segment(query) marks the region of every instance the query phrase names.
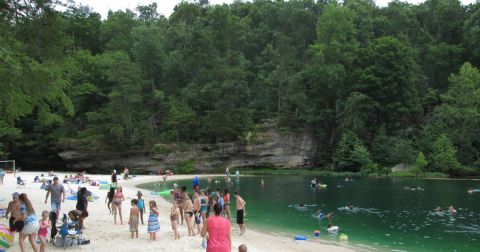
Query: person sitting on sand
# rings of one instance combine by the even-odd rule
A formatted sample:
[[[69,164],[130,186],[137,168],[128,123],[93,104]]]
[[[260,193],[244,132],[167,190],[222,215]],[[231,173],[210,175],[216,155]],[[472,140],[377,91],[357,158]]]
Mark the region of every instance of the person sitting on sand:
[[[131,234],[131,238],[138,238],[138,231],[139,219],[140,211],[138,207],[137,208],[138,203],[139,203],[137,199],[133,199],[132,201],[131,199],[131,205],[129,221],[128,220],[129,227]]]

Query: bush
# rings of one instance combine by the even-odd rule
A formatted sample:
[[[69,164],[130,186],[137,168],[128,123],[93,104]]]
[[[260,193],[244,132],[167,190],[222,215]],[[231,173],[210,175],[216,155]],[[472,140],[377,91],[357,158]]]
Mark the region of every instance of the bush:
[[[421,152],[419,152],[416,159],[414,166],[412,167],[412,171],[415,175],[417,178],[420,174],[425,173],[428,163],[423,153]]]
[[[333,159],[335,166],[336,171],[349,171],[356,172],[360,171],[364,172],[368,172],[376,167],[370,157],[370,153],[360,140],[355,134],[351,132],[346,132],[342,137],[335,152]]]
[[[158,143],[159,144],[154,144],[152,148],[152,152],[156,154],[166,154],[170,153],[170,149],[166,144]]]
[[[459,175],[461,168],[461,166],[457,159],[456,154],[456,150],[450,140],[446,135],[442,134],[436,140],[433,145],[433,151],[431,161],[432,159],[432,170],[438,172],[443,172],[448,173],[451,175]]]
[[[194,167],[193,162],[189,160],[182,160],[184,161],[179,161],[177,164],[175,172],[178,174],[193,174],[195,170]]]

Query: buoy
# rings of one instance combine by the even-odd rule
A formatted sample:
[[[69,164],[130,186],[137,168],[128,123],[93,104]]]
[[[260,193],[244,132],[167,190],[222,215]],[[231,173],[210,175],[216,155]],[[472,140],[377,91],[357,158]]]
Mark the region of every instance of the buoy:
[[[339,239],[341,241],[347,241],[348,240],[348,236],[345,234],[340,234]]]
[[[320,230],[315,230],[314,232],[314,236],[320,236]]]
[[[13,238],[8,228],[2,225],[0,225],[0,251],[5,251],[9,249],[13,244]]]
[[[302,235],[295,235],[295,240],[307,240],[307,237]]]

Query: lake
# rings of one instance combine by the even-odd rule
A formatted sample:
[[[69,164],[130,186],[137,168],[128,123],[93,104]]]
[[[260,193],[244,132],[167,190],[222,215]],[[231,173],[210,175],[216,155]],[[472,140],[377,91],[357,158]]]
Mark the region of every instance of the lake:
[[[339,226],[349,239],[348,245],[376,248],[383,250],[424,251],[480,251],[480,193],[467,194],[467,189],[480,187],[480,182],[467,180],[422,180],[398,178],[377,179],[373,178],[356,178],[351,182],[345,182],[343,178],[320,178],[321,182],[328,185],[325,189],[310,188],[311,177],[295,176],[264,176],[266,177],[242,177],[238,180],[233,178],[233,183],[226,185],[224,178],[213,178],[209,185],[206,179],[200,179],[200,188],[229,188],[231,193],[236,189],[247,202],[247,232],[249,226],[261,230],[281,233],[293,238],[296,234],[307,235],[309,239],[324,239],[334,241],[339,241],[338,236],[326,234],[327,220],[318,220],[316,213],[319,208],[325,213],[334,212],[334,217],[331,224]],[[174,182],[191,187],[191,181],[172,181],[165,185],[159,182],[141,185],[142,188],[158,191],[169,189]],[[446,212],[433,211],[438,205],[446,210],[452,204],[458,211],[455,217]],[[409,186],[420,186],[424,191],[405,190]],[[321,230],[320,238],[313,237],[314,230]],[[344,208],[351,202],[354,206],[351,211]],[[260,182],[261,178],[265,181],[263,187]],[[306,207],[298,207],[303,203]],[[218,185],[214,180],[219,180]]]

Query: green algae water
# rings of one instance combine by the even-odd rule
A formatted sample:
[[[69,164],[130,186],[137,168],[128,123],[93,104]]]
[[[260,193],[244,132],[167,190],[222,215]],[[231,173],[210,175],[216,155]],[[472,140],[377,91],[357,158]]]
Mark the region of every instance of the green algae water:
[[[257,229],[284,234],[293,238],[296,234],[306,235],[309,239],[320,239],[338,241],[338,237],[326,232],[327,220],[320,220],[315,216],[318,209],[325,213],[334,212],[333,225],[338,225],[349,238],[346,244],[365,248],[392,251],[480,251],[480,193],[467,194],[467,189],[480,187],[479,181],[445,180],[423,180],[391,178],[387,179],[358,178],[351,182],[345,182],[343,178],[320,178],[321,182],[328,185],[326,189],[311,188],[309,184],[312,178],[299,176],[267,176],[267,177],[242,177],[238,180],[234,177],[231,184],[225,183],[224,178],[213,178],[209,185],[206,179],[200,179],[200,188],[229,188],[231,193],[236,189],[247,202],[246,225]],[[159,191],[171,188],[173,182],[192,188],[191,180],[170,181],[165,185],[160,182],[142,185],[142,188]],[[459,211],[455,216],[443,211],[433,211],[438,205],[447,210],[451,204]],[[409,186],[420,186],[424,191],[405,190]],[[319,238],[313,236],[314,230],[322,230]],[[351,202],[354,206],[352,210],[344,208]],[[264,179],[264,186],[260,182],[260,178]],[[306,204],[303,208],[297,205]]]

